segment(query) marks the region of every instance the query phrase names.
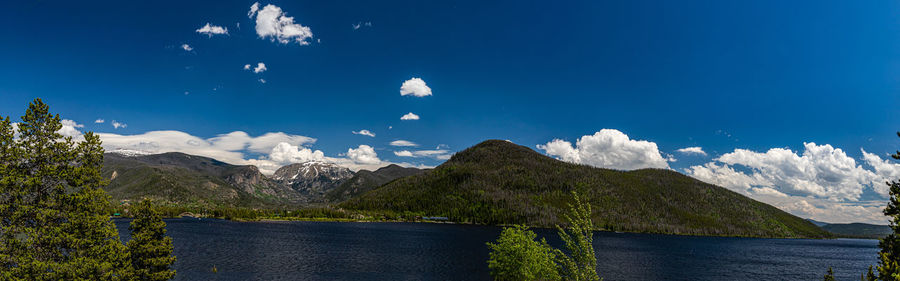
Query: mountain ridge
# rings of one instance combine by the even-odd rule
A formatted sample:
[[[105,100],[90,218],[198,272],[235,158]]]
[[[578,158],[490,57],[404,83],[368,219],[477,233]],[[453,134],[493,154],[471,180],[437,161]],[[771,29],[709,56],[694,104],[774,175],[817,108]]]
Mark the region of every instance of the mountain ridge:
[[[619,171],[564,162],[548,157],[529,148],[501,140],[488,140],[455,154],[448,161],[429,171],[398,179],[337,205],[351,210],[396,212],[448,217],[455,221],[491,224],[526,223],[533,226],[551,226],[562,222],[558,216],[571,200],[570,191],[576,191],[594,207],[593,218],[596,225],[608,230],[700,235],[775,237],[831,237],[828,233],[809,222],[769,205],[751,199],[730,190],[700,181],[671,170],[649,169],[630,171]]]

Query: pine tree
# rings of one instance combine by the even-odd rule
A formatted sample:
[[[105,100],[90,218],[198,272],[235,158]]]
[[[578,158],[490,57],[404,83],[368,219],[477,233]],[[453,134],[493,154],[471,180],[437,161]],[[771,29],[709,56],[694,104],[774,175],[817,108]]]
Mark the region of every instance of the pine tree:
[[[884,210],[884,214],[891,219],[890,225],[892,233],[880,241],[879,246],[881,249],[879,256],[878,275],[881,280],[900,280],[900,235],[900,206],[900,181],[892,181],[888,183],[889,187],[889,201],[887,206]],[[900,159],[900,150],[891,156],[895,159]],[[900,132],[897,132],[898,136],[900,136]]]
[[[824,281],[835,281],[834,273],[832,267],[829,267],[828,271],[824,276]]]
[[[874,271],[873,272],[873,267],[870,265],[866,274],[865,275],[861,275],[861,281],[877,281],[877,277]]]
[[[176,257],[172,255],[173,247],[171,238],[166,235],[166,226],[159,211],[154,207],[149,199],[145,199],[133,207],[132,213],[134,218],[129,227],[131,231],[131,238],[127,244],[135,274],[136,279],[145,281],[168,280],[175,276],[175,271],[169,268],[175,262]]]
[[[596,271],[597,262],[592,243],[593,231],[593,224],[591,218],[591,206],[586,202],[582,202],[577,193],[573,192],[574,204],[570,204],[569,214],[563,215],[568,224],[568,228],[564,229],[557,225],[557,227],[560,238],[564,241],[567,251],[572,255],[567,255],[560,250],[556,250],[561,270],[561,275],[564,280],[583,281],[596,281],[601,279]]]
[[[21,118],[22,122],[13,124],[7,115],[0,123],[0,211],[0,280],[131,280],[131,271],[127,249],[120,241],[114,225],[108,216],[109,197],[100,187],[107,183],[100,174],[103,156],[103,150],[98,136],[89,132],[83,135],[83,139],[76,143],[72,137],[64,137],[58,132],[62,126],[60,117],[49,113],[49,107],[39,99],[35,99]]]

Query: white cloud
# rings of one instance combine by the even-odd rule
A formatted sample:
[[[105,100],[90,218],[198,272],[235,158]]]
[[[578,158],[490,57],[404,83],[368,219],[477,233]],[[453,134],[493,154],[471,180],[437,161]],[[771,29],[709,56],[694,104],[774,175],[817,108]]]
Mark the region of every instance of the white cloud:
[[[812,196],[836,201],[845,200],[858,200],[865,186],[874,186],[877,177],[875,173],[864,168],[839,148],[835,148],[828,144],[820,145],[813,143],[804,143],[804,150],[801,156],[786,148],[772,148],[764,153],[741,149],[735,149],[732,153],[727,153],[702,166],[693,166],[687,169],[687,173],[699,179],[722,185],[741,192],[752,187],[769,187],[790,195]],[[747,172],[736,171],[735,167],[744,168]],[[872,163],[878,157],[871,155]]]
[[[361,23],[355,23],[357,24],[352,24],[352,28],[355,30],[359,30],[357,29],[361,28]]]
[[[259,5],[261,5],[257,2],[251,6],[249,13],[248,11],[248,18],[252,18],[259,10]]]
[[[656,143],[642,140],[631,140],[626,134],[614,129],[604,129],[592,135],[586,135],[579,138],[574,147],[567,141],[556,139],[543,145],[537,145],[538,149],[544,150],[547,154],[568,162],[591,165],[597,167],[624,170],[632,170],[646,168],[659,168],[664,169],[669,168],[667,161],[660,153]]]
[[[700,147],[685,147],[687,148],[683,148],[676,150],[677,152],[685,154],[694,154],[706,156],[708,154]]]
[[[286,16],[280,7],[270,4],[259,10],[259,3],[254,3],[251,7],[248,15],[251,19],[255,14],[256,18],[256,25],[255,29],[257,34],[260,38],[266,38],[284,44],[294,41],[301,45],[308,45],[313,35],[309,27],[303,26],[294,22],[294,18]]]
[[[263,62],[259,62],[255,68],[253,70],[254,73],[259,73],[267,71],[267,67],[266,66]]]
[[[189,44],[182,44],[181,47],[184,51],[191,51],[193,50],[193,46],[192,48]]]
[[[103,119],[96,119],[94,122],[94,123],[101,124],[105,122],[105,120]]]
[[[404,120],[419,120],[420,118],[419,116],[411,112],[408,112],[410,113],[404,115],[399,119]]]
[[[127,127],[127,124],[118,122],[116,120],[112,120],[111,125],[116,129],[120,128],[124,128]]]
[[[346,154],[349,159],[357,163],[362,164],[377,164],[382,161],[377,157],[377,154],[371,146],[365,145],[359,145],[357,149],[349,148]]]
[[[394,154],[401,157],[429,157],[437,159],[449,159],[451,155],[447,150],[437,149],[439,150],[426,150],[408,151],[410,150],[395,151]]]
[[[419,145],[415,143],[410,141],[402,140],[395,140],[390,143],[391,146],[410,147],[414,147]]]
[[[357,131],[352,131],[353,134],[363,135],[373,137],[377,136],[372,132],[368,130],[364,129],[363,130]]]
[[[273,161],[279,164],[284,165],[292,163],[300,163],[312,161],[326,161],[326,158],[323,152],[319,150],[314,151],[308,148],[292,145],[286,142],[280,142],[272,149],[269,155],[269,160]]]
[[[900,180],[900,164],[890,162],[889,160],[883,160],[878,156],[861,149],[864,161],[874,169],[874,173],[876,177],[873,181],[873,186],[874,190],[883,196],[887,197],[889,192],[889,188],[886,182]]]
[[[197,33],[203,34],[209,36],[207,37],[211,37],[215,35],[219,35],[228,34],[228,29],[220,26],[212,25],[208,22],[206,25],[196,30]]]
[[[84,125],[76,123],[75,121],[67,119],[64,119],[60,121],[62,126],[57,132],[65,137],[72,137],[77,139],[82,136],[82,132],[77,128],[83,128]]]
[[[411,95],[418,97],[431,96],[432,92],[431,88],[426,85],[425,81],[419,78],[414,77],[402,83],[400,90],[401,96]]]
[[[249,70],[251,69],[251,65],[249,64],[245,64],[243,67],[244,70]]]
[[[263,84],[266,84],[267,82],[265,79],[261,78],[257,80],[259,81],[259,82]]]

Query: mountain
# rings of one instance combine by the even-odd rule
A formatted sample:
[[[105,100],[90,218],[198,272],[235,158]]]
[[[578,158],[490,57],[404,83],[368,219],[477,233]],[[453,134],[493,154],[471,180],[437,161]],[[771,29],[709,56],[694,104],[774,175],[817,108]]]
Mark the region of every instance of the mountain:
[[[311,201],[320,201],[327,192],[343,183],[348,179],[354,176],[353,172],[346,168],[331,163],[319,162],[309,162],[292,164],[280,168],[273,174],[272,179],[277,182],[285,186],[288,186],[310,200]]]
[[[296,202],[303,199],[298,194],[261,174],[257,167],[232,165],[210,158],[172,152],[168,153],[147,155],[110,153],[104,154],[103,176],[111,180],[109,185],[104,188],[115,200],[136,199],[147,197],[170,203],[192,205],[269,206],[289,202]]]
[[[831,224],[830,224],[826,223],[820,227],[840,237],[857,238],[866,238],[877,239],[882,238],[892,233],[892,229],[886,225],[878,225],[862,223]]]
[[[808,219],[806,220],[812,223],[817,226],[821,227],[827,225],[828,225],[828,223],[817,221],[812,219]]]
[[[352,198],[376,188],[398,178],[410,176],[420,173],[425,170],[414,168],[405,168],[394,164],[386,166],[373,171],[363,170],[358,171],[355,175],[338,186],[325,194],[325,199],[330,202],[340,202]]]
[[[337,205],[347,209],[401,213],[408,212],[420,215],[449,217],[453,221],[492,224],[525,223],[532,226],[546,227],[561,223],[561,216],[571,201],[570,192],[574,190],[592,206],[594,224],[607,230],[699,235],[752,236],[759,237],[831,237],[829,233],[803,219],[721,187],[706,183],[670,170],[646,169],[631,171],[619,171],[563,162],[538,153],[529,148],[500,140],[489,140],[457,153],[446,162],[430,171],[398,179]]]

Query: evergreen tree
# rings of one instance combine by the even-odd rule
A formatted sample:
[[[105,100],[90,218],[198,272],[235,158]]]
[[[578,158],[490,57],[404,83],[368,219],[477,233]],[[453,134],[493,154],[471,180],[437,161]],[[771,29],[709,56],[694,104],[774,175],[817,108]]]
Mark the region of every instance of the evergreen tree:
[[[889,187],[889,200],[888,204],[884,210],[884,214],[891,219],[890,225],[892,233],[880,241],[879,246],[881,250],[879,254],[879,264],[877,268],[880,280],[900,280],[900,235],[900,206],[900,181],[892,181],[888,183]],[[900,150],[891,156],[895,159],[900,159]],[[897,132],[898,136],[900,136],[900,132]]]
[[[12,123],[7,115],[0,123],[0,219],[0,279],[7,280],[130,280],[131,270],[127,251],[106,211],[109,206],[109,197],[100,187],[106,184],[100,173],[103,156],[103,150],[98,136],[89,132],[83,135],[83,139],[76,143],[72,137],[64,137],[57,132],[62,128],[60,116],[49,113],[49,107],[39,99],[35,99],[29,106],[20,123]]]
[[[175,276],[175,270],[169,269],[176,259],[172,254],[173,248],[171,237],[166,236],[166,226],[159,211],[154,207],[149,199],[145,199],[133,207],[132,212],[134,218],[129,227],[131,231],[131,238],[127,244],[135,274],[136,280],[147,281],[168,280]]]
[[[488,265],[491,270],[491,274],[494,280],[514,281],[523,280],[560,280],[557,268],[554,251],[543,238],[540,242],[535,240],[536,234],[523,225],[504,228],[496,243],[486,243],[491,250]]]
[[[593,228],[593,224],[591,220],[591,206],[586,202],[582,202],[577,193],[573,192],[574,204],[570,204],[570,211],[564,217],[568,224],[567,230],[557,226],[559,236],[563,240],[570,255],[567,255],[560,250],[556,250],[559,260],[561,275],[565,280],[580,281],[596,281],[601,279],[596,271],[597,261],[592,244]]]
[[[865,275],[861,275],[861,281],[877,281],[877,276],[873,270],[873,267],[870,265],[866,274]]]
[[[824,281],[835,281],[834,273],[832,267],[829,267],[828,271],[824,276]]]

